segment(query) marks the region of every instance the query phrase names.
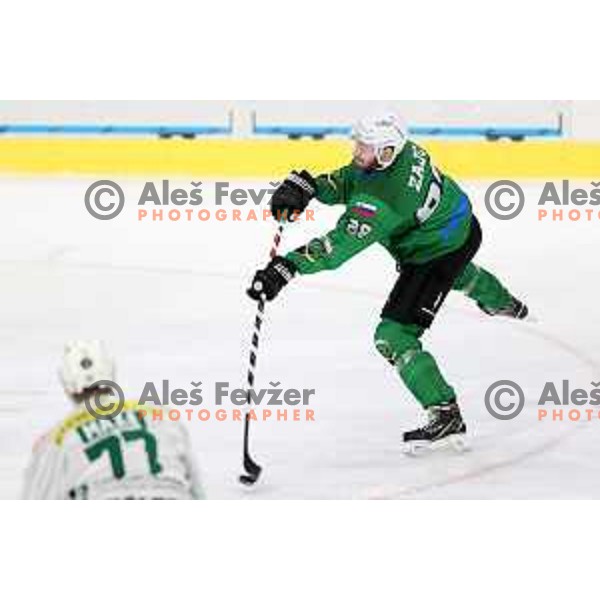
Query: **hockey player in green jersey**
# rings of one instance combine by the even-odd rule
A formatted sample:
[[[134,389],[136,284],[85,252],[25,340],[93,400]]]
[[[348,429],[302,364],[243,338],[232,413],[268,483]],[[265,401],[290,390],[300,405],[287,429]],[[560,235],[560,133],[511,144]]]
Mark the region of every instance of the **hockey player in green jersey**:
[[[467,433],[454,391],[442,374],[433,356],[422,347],[421,337],[432,324],[450,289],[460,291],[476,302],[480,309],[488,314],[523,319],[527,317],[527,307],[511,295],[495,276],[471,262],[481,244],[481,228],[466,194],[452,178],[438,170],[425,150],[407,138],[394,114],[360,120],[353,130],[354,149],[352,162],[336,171],[313,178],[307,171],[292,172],[273,194],[271,208],[276,220],[286,219],[303,211],[312,198],[329,205],[343,204],[345,211],[332,231],[283,256],[277,256],[263,269],[256,272],[248,293],[251,299],[272,301],[287,283],[295,277],[337,268],[376,242],[383,245],[398,264],[400,275],[381,313],[381,320],[375,332],[375,347],[396,369],[401,379],[428,414],[428,424],[404,434],[403,440],[411,445],[427,445],[449,437]]]

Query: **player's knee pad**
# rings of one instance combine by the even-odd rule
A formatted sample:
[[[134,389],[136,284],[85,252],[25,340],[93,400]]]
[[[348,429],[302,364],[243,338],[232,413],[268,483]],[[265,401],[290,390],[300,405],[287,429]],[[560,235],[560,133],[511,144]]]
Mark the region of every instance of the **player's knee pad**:
[[[376,329],[374,338],[376,347],[380,354],[389,362],[397,368],[401,370],[413,361],[416,356],[422,351],[422,347],[419,338],[421,332],[420,328],[414,325],[407,325],[384,319]]]

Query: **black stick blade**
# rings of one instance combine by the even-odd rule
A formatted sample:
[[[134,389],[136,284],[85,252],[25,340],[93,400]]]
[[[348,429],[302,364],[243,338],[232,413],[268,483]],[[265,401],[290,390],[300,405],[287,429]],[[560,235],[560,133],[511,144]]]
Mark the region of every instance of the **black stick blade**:
[[[262,471],[262,468],[256,463],[252,459],[249,455],[244,455],[244,467],[246,474],[240,475],[239,479],[240,483],[245,485],[250,486],[255,484],[259,478]]]

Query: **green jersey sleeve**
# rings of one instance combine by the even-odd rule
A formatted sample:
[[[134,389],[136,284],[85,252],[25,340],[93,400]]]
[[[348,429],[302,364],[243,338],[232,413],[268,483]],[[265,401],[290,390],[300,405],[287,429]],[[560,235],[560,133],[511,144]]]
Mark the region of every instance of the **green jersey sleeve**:
[[[317,186],[316,197],[320,202],[327,205],[346,204],[349,192],[350,186],[351,173],[349,167],[344,167],[330,173],[319,175],[316,179]]]
[[[287,259],[294,263],[300,274],[311,274],[326,270],[332,270],[337,268],[353,257],[373,244],[387,238],[393,230],[404,227],[401,218],[385,203],[376,198],[365,195],[359,195],[350,200],[346,210],[339,220],[335,228],[324,236],[314,239],[307,244],[286,255]]]

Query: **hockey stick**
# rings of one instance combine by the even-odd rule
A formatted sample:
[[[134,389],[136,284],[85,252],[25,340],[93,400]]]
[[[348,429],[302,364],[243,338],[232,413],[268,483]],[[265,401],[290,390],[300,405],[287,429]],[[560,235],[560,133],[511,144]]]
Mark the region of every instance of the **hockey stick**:
[[[264,316],[265,302],[265,295],[261,294],[258,304],[254,325],[247,377],[247,400],[244,424],[243,461],[243,466],[246,473],[239,476],[240,483],[249,486],[255,484],[261,474],[262,468],[251,457],[249,449],[250,415],[251,393],[254,389],[255,377],[255,373],[261,328]],[[283,231],[283,224],[280,223],[276,232],[270,252],[270,258],[272,259],[276,256],[280,244]]]

